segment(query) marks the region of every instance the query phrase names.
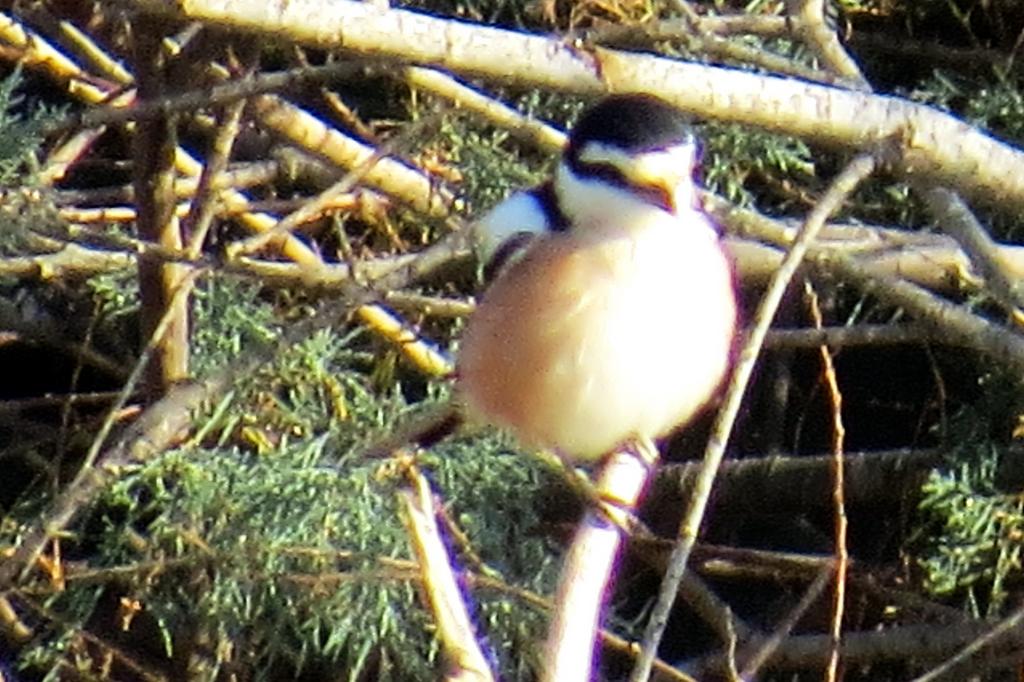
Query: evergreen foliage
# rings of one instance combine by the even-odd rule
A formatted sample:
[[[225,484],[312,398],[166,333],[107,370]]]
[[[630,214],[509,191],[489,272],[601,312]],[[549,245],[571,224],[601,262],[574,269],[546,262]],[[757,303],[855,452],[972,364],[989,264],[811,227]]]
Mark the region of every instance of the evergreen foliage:
[[[26,186],[24,169],[35,167],[34,155],[42,142],[41,128],[43,124],[56,118],[60,114],[57,110],[36,104],[28,105],[19,91],[22,81],[20,70],[16,70],[0,82],[0,131],[5,132],[0,138],[0,186]]]
[[[164,655],[171,660],[194,648],[204,680],[231,671],[259,681],[345,671],[339,679],[430,680],[440,665],[429,616],[420,602],[419,571],[413,563],[397,495],[405,476],[392,460],[364,457],[365,444],[408,411],[399,393],[376,395],[365,372],[369,354],[357,347],[365,333],[323,330],[280,354],[277,361],[238,381],[233,390],[200,421],[190,442],[124,474],[91,510],[90,533],[68,543],[68,552],[89,551],[90,579],[70,580],[67,589],[44,601],[47,612],[63,626],[35,643],[22,662],[30,667],[58,671],[68,655],[76,655],[87,668],[88,656],[76,636],[112,593],[146,605],[141,618],[159,633]],[[531,679],[530,652],[542,635],[545,617],[514,594],[516,590],[550,591],[558,564],[539,529],[538,498],[553,481],[551,470],[511,449],[502,437],[484,434],[448,442],[421,461],[483,565],[466,564],[509,586],[468,592],[482,634],[508,679]],[[200,289],[196,314],[199,331],[195,336],[197,365],[215,372],[252,347],[275,338],[279,323],[253,283],[214,277]]]
[[[989,392],[979,403],[963,407],[948,426],[954,445],[949,454],[949,465],[932,471],[923,485],[919,507],[922,524],[917,534],[918,562],[923,574],[923,587],[935,596],[956,601],[974,616],[994,617],[1001,615],[1007,606],[1009,585],[1022,577],[1021,541],[1024,536],[1024,499],[1019,491],[1006,485],[1004,459],[1015,456],[999,419],[1018,398],[1019,386],[996,377],[989,377],[985,382]]]
[[[40,248],[40,240],[33,237],[34,232],[44,233],[58,222],[54,208],[35,187],[33,174],[38,164],[36,155],[42,142],[42,127],[56,119],[59,113],[57,109],[29,101],[22,93],[23,79],[20,69],[16,69],[0,81],[0,200],[0,255],[20,255]]]

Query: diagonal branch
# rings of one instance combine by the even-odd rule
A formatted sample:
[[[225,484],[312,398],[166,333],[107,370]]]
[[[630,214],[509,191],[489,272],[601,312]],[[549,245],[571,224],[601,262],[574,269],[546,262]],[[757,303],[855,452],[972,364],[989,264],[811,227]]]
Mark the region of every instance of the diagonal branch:
[[[349,0],[291,0],[286,3],[268,3],[263,0],[185,0],[172,4],[161,0],[131,0],[132,6],[164,16],[201,21],[326,48],[340,48],[357,55],[430,65],[467,75],[499,80],[508,85],[534,86],[592,95],[608,92],[655,92],[687,111],[723,121],[743,123],[829,145],[856,149],[897,136],[908,149],[896,166],[904,173],[931,178],[941,184],[955,186],[967,194],[1015,208],[1024,205],[1024,154],[948,114],[898,98],[854,92],[792,80],[635,53],[597,48],[589,51],[561,40],[451,20]]]
[[[851,192],[876,169],[877,163],[873,154],[862,154],[854,159],[832,183],[822,199],[808,216],[758,307],[754,327],[745,341],[706,450],[703,465],[695,483],[694,494],[680,523],[677,542],[661,585],[658,598],[644,633],[641,653],[630,675],[631,682],[643,682],[647,680],[673,604],[709,500],[712,485],[724,455],[725,448],[768,329],[784,293],[815,237],[829,216],[836,211]]]

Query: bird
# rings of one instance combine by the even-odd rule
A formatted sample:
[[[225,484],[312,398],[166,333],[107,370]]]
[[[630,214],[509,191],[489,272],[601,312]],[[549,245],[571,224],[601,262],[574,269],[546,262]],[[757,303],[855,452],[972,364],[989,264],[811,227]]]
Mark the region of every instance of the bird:
[[[534,188],[514,194],[479,220],[476,228],[493,277],[462,332],[456,357],[455,397],[466,419],[507,429],[525,446],[553,451],[569,462],[588,464],[632,443],[654,442],[690,422],[712,397],[729,369],[737,324],[736,289],[732,263],[723,248],[719,228],[700,207],[696,178],[700,146],[686,115],[663,99],[647,94],[617,94],[603,98],[581,114],[550,180]]]

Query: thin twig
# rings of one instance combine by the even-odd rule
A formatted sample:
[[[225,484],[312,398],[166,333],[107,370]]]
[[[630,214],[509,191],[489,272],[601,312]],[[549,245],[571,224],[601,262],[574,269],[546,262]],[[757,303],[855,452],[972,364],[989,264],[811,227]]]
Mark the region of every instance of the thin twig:
[[[187,253],[194,258],[200,254],[216,213],[217,193],[215,186],[227,167],[234,143],[239,133],[242,114],[245,108],[245,99],[230,103],[222,112],[220,124],[197,184],[189,213],[182,223],[183,234],[188,237]]]
[[[824,377],[831,403],[833,430],[833,456],[832,460],[835,544],[835,574],[830,631],[830,653],[825,676],[826,682],[835,682],[838,678],[838,669],[846,588],[846,578],[849,561],[847,542],[848,519],[846,513],[844,464],[845,452],[845,428],[842,415],[842,397],[837,378],[831,349],[823,343],[820,347]],[[809,282],[805,282],[805,294],[809,301],[811,314],[816,328],[820,329],[822,325],[822,315],[816,292]]]
[[[1024,289],[1018,279],[1009,275],[997,246],[960,196],[949,188],[931,186],[920,191],[934,220],[943,231],[954,238],[965,252],[995,298],[1011,312],[1024,308]]]
[[[134,190],[130,184],[88,188],[54,189],[47,193],[47,198],[59,207],[95,207],[110,204],[128,203],[134,201]],[[278,162],[269,160],[233,164],[213,179],[211,189],[218,190],[229,188],[240,189],[258,186],[270,183],[283,175],[285,171]],[[178,199],[190,199],[195,197],[199,184],[199,178],[195,177],[175,178],[174,187],[174,196]]]
[[[770,637],[759,643],[755,652],[749,657],[740,674],[740,678],[746,680],[753,680],[757,672],[771,657],[807,610],[818,598],[833,576],[833,570],[831,566],[825,566],[819,572],[815,580],[807,589],[801,599],[782,622],[775,628]]]
[[[923,675],[916,678],[910,682],[932,682],[942,676],[986,647],[993,645],[997,640],[1015,631],[1019,632],[1018,628],[1024,621],[1024,607],[1020,607],[990,630],[972,641],[954,655]]]
[[[669,20],[649,22],[637,25],[613,24],[586,30],[583,34],[588,41],[599,44],[631,47],[638,44],[647,45],[667,41],[681,42],[689,52],[725,61],[758,67],[768,72],[796,77],[806,81],[839,85],[846,84],[844,77],[821,69],[812,67],[798,61],[729,37],[739,31],[734,30],[726,32],[715,29],[722,26],[713,22],[714,17],[702,17],[687,3],[680,0],[673,0],[673,4],[682,17]],[[773,22],[784,27],[783,21]]]
[[[321,66],[300,67],[283,71],[248,76],[228,83],[219,84],[206,88],[191,90],[137,104],[129,108],[109,105],[63,116],[42,125],[42,134],[49,135],[85,128],[92,128],[129,123],[177,113],[191,113],[210,107],[223,106],[258,95],[286,91],[303,85],[348,78],[365,73],[371,68],[372,62],[363,60],[336,62]]]
[[[96,86],[96,79],[82,69],[68,57],[41,36],[25,28],[18,20],[6,13],[0,13],[0,41],[19,50],[24,64],[28,67],[42,71],[65,87],[70,93],[94,104],[103,101],[107,94],[107,88]]]
[[[324,123],[320,118],[280,97],[262,94],[252,100],[251,107],[260,125],[290,143],[349,172],[362,169],[364,183],[378,189],[424,214],[439,218],[448,216],[454,197],[451,193],[438,185],[430,176],[408,164],[386,157],[386,153],[365,144]],[[396,142],[406,139],[404,132]],[[418,126],[412,126],[411,130],[418,130]]]
[[[808,260],[820,275],[836,277],[856,286],[865,294],[876,296],[885,303],[904,308],[915,320],[916,324],[923,326],[947,345],[974,349],[1001,363],[1009,372],[1024,373],[1024,338],[1010,329],[972,313],[962,306],[937,296],[923,288],[899,278],[876,272],[870,263],[858,262],[835,252],[819,250],[809,255]]]
[[[797,33],[823,64],[834,73],[850,82],[857,89],[868,92],[871,88],[857,64],[841,43],[835,31],[829,27],[826,18],[826,4],[833,0],[789,0],[787,4],[790,16],[797,29]]]
[[[787,36],[790,31],[789,23],[785,17],[772,15],[758,15],[744,13],[738,14],[711,16],[684,16],[652,21],[641,24],[613,24],[590,29],[585,32],[587,38],[600,42],[607,42],[612,44],[633,43],[640,41],[664,41],[684,39],[695,31],[705,34],[713,34],[724,37],[740,35],[755,35],[765,38],[775,38]]]

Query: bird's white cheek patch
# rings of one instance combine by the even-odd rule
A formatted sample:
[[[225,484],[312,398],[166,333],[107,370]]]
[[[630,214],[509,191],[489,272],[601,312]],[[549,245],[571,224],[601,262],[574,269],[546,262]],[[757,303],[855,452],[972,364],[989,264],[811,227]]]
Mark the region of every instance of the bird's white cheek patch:
[[[693,206],[688,197],[692,192],[692,186],[698,151],[697,143],[684,143],[660,150],[639,154],[630,154],[620,149],[599,143],[590,143],[583,148],[579,155],[579,160],[585,164],[612,166],[618,170],[628,182],[638,187],[660,188],[669,193],[676,201],[674,205],[679,208],[689,208]],[[686,195],[682,202],[677,195],[684,190]]]
[[[697,149],[695,145],[686,144],[669,148],[663,151],[648,153],[637,156],[633,165],[634,170],[632,177],[642,184],[654,184],[663,183],[668,187],[675,187],[684,181],[692,181],[696,161]]]

